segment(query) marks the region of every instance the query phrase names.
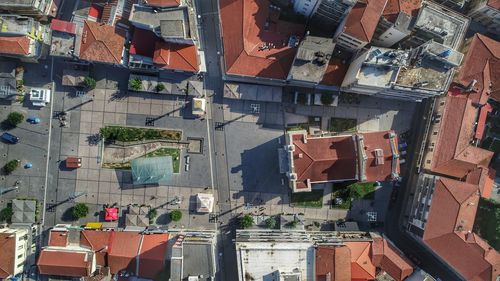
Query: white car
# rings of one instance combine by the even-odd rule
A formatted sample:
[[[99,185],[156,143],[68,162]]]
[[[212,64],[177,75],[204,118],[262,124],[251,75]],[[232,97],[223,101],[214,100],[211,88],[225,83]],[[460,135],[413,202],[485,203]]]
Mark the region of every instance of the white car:
[[[34,106],[44,107],[45,106],[51,101],[51,90],[43,88],[32,88],[30,92],[30,100]]]

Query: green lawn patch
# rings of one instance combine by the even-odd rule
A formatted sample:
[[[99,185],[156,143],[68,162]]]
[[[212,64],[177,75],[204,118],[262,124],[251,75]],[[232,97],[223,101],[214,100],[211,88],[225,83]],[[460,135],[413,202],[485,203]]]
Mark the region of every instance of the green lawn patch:
[[[346,182],[342,183],[334,183],[332,193],[333,207],[336,208],[345,209],[349,209],[351,205],[352,201],[360,199],[369,200],[374,200],[374,194],[375,188],[373,182]],[[335,198],[342,198],[342,203],[338,205],[335,205]]]
[[[500,251],[500,203],[493,200],[489,199],[480,198],[474,225],[474,231],[485,240],[494,248],[498,251]]]
[[[182,136],[182,132],[178,130],[168,130],[156,129],[140,128],[132,127],[110,126],[106,126],[108,127],[101,128],[100,132],[106,140],[111,141],[116,141],[127,142],[147,140],[167,140],[180,141]]]
[[[160,148],[156,150],[146,154],[140,157],[150,157],[171,156],[172,158],[173,172],[175,173],[179,173],[180,171],[180,150],[175,148]],[[131,169],[131,164],[130,162],[127,162],[123,163],[103,163],[102,167],[106,168],[113,169],[124,169],[128,170]]]
[[[329,131],[334,132],[356,132],[357,119],[333,118],[330,119],[329,127]]]
[[[321,208],[323,204],[323,190],[311,190],[310,192],[292,193],[291,198],[291,204],[294,206],[310,208]]]

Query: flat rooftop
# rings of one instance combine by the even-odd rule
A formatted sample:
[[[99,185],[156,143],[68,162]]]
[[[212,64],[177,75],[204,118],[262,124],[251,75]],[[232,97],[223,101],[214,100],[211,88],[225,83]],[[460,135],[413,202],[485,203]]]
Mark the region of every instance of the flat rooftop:
[[[15,6],[18,5],[23,5],[32,6],[35,0],[2,0],[0,4],[0,6],[7,5]]]
[[[28,17],[22,17],[14,15],[0,15],[0,33],[16,33],[27,34],[31,32],[33,25],[33,19]]]
[[[130,17],[131,22],[141,25],[145,25],[159,33],[164,37],[181,38],[194,38],[192,32],[196,32],[196,28],[192,28],[191,23],[190,15],[187,7],[179,7],[166,9],[162,9],[138,5],[133,5]]]
[[[186,280],[190,276],[204,276],[198,280],[203,281],[209,281],[214,280],[210,277],[214,277],[215,270],[214,265],[215,265],[214,256],[214,249],[212,244],[184,243],[183,246],[183,267],[182,280]]]
[[[73,54],[77,55],[79,54],[75,54],[75,36],[71,34],[61,32],[53,31],[52,34],[52,42],[50,50],[50,54],[54,56],[71,57],[72,57]]]
[[[419,12],[414,27],[419,30],[439,36],[443,40],[442,44],[449,47],[456,49],[460,46],[468,26],[469,20],[464,16],[451,10],[438,5],[427,2],[425,2]]]
[[[237,242],[236,247],[238,263],[238,271],[240,275],[246,276],[251,276],[257,280],[267,280],[267,277],[272,276],[278,277],[286,273],[293,273],[301,278],[297,280],[314,280],[314,248],[312,242]]]
[[[328,38],[313,36],[306,36],[306,38],[301,42],[296,55],[290,72],[289,79],[317,83],[321,82],[326,71],[335,45],[332,38]]]

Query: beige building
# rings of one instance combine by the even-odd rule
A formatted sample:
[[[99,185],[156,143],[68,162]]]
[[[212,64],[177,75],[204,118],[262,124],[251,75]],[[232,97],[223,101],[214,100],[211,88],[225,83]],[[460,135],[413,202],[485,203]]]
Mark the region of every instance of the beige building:
[[[0,248],[2,253],[0,255],[0,279],[6,280],[8,278],[19,274],[23,272],[27,256],[27,251],[29,247],[29,234],[27,229],[22,229],[0,228]]]

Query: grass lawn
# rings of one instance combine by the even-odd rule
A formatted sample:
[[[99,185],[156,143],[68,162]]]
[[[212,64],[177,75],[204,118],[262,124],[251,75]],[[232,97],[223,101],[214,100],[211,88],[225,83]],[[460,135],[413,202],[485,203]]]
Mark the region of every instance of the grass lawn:
[[[488,241],[489,244],[498,251],[500,251],[500,203],[496,202],[493,200],[480,198],[474,226],[474,232],[478,233],[484,240]]]
[[[334,132],[356,132],[356,130],[357,120],[355,119],[333,118],[330,119],[329,127],[329,131]]]
[[[295,206],[311,208],[321,208],[323,204],[323,190],[311,190],[310,192],[292,193],[291,200],[292,205]]]
[[[179,173],[180,171],[180,151],[179,149],[171,148],[161,148],[146,154],[147,155],[141,156],[143,157],[150,157],[171,156],[172,158],[173,172],[175,173]],[[130,161],[125,163],[103,163],[102,167],[106,168],[115,169],[131,169],[131,165]]]
[[[342,198],[342,204],[338,205],[334,205],[335,208],[345,209],[349,209],[353,200],[362,199],[366,200],[370,200],[374,199],[374,192],[375,190],[373,182],[346,182],[344,183],[337,183],[333,185],[332,197],[333,201],[336,197]]]

